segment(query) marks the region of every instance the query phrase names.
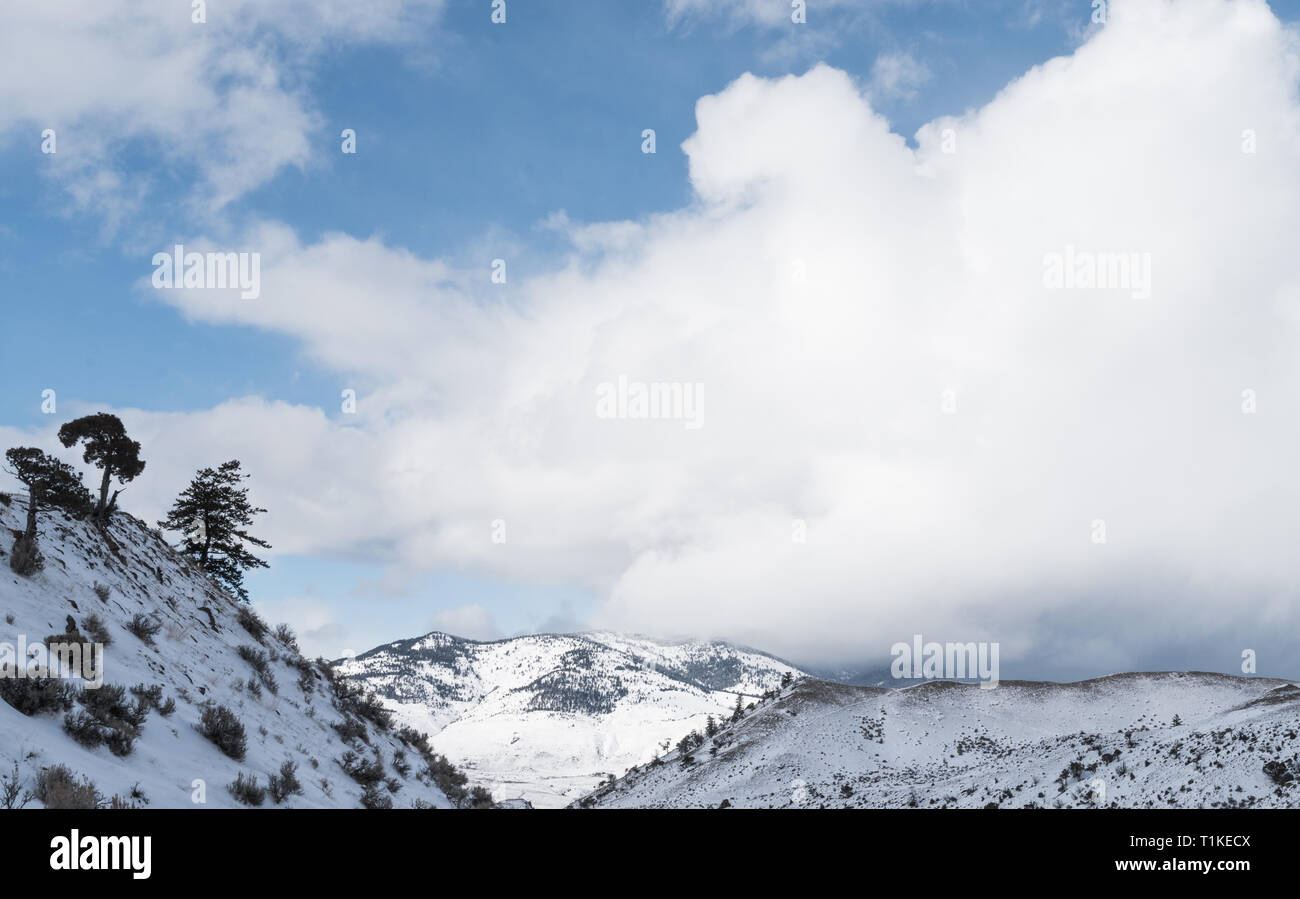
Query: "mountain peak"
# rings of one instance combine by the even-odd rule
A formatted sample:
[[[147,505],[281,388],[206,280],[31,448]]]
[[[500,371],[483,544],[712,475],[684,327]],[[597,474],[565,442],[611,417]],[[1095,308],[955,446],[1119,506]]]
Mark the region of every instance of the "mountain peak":
[[[433,745],[493,788],[499,798],[514,796],[541,806],[562,805],[588,791],[607,776],[646,761],[692,728],[703,728],[709,716],[729,715],[739,696],[747,703],[803,672],[779,659],[720,641],[664,640],[602,631],[568,634],[535,634],[490,641],[473,641],[434,631],[420,637],[390,642],[338,664],[341,672],[373,689],[398,719],[432,735]]]

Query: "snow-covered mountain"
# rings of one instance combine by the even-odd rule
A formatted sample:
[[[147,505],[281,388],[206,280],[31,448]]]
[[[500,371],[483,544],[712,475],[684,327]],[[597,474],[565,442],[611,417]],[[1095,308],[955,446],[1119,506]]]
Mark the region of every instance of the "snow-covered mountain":
[[[119,512],[105,533],[56,511],[42,521],[43,570],[24,578],[8,570],[7,538],[0,547],[0,667],[9,648],[73,634],[105,641],[102,688],[83,690],[79,681],[0,678],[0,805],[116,804],[173,807],[244,805],[228,788],[241,780],[298,786],[278,798],[283,805],[309,807],[376,805],[446,807],[467,802],[465,780],[438,753],[444,753],[502,800],[525,799],[539,806],[858,806],[1300,806],[1300,687],[1289,681],[1198,673],[1124,674],[1070,684],[1004,681],[994,690],[940,681],[893,689],[819,681],[765,654],[715,642],[666,643],[614,634],[542,635],[480,643],[437,633],[384,645],[332,668],[303,659],[289,633],[271,631],[142,523]],[[0,534],[23,527],[23,499],[0,496]],[[677,742],[713,716],[722,728],[682,755]],[[750,710],[727,724],[738,700]]]
[[[436,632],[417,638],[389,643],[338,664],[338,671],[374,690],[400,721],[431,734],[431,744],[492,790],[496,798],[522,798],[539,807],[560,806],[587,793],[604,778],[649,760],[694,728],[703,728],[709,717],[729,716],[740,696],[746,704],[802,672],[773,657],[718,642],[664,642],[607,633],[527,636],[491,642],[476,642]]]
[[[579,800],[580,807],[955,807],[1108,806],[1131,807],[1300,807],[1300,688],[1288,681],[1199,673],[1121,674],[1069,684],[1006,681],[991,691],[968,684],[930,682],[898,690],[851,686],[810,679],[800,681],[689,751],[686,758],[676,750]]]
[[[19,807],[28,793],[45,796],[27,801],[26,807],[112,803],[154,807],[245,806],[227,787],[239,779],[265,790],[272,775],[287,790],[295,779],[302,792],[287,791],[280,804],[297,807],[359,807],[365,799],[373,807],[450,807],[465,792],[456,775],[414,736],[384,725],[382,707],[329,670],[300,656],[290,632],[271,631],[143,523],[119,511],[105,533],[57,511],[42,515],[40,545],[45,568],[26,578],[9,570],[8,548],[23,524],[25,497],[0,495],[0,643],[19,653],[20,642],[46,644],[69,633],[109,640],[103,651],[103,687],[81,690],[82,680],[0,677],[0,782],[3,804]],[[209,732],[223,741],[226,752],[203,732],[206,710]],[[257,789],[245,789],[244,799],[256,799]],[[14,655],[0,659],[13,672]],[[269,794],[261,803],[277,804]]]

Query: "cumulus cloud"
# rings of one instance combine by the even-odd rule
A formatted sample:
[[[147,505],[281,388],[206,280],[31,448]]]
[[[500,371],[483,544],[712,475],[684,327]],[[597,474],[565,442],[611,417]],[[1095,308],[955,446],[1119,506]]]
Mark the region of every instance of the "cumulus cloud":
[[[248,237],[264,254],[261,298],[191,289],[156,294],[200,323],[249,325],[288,335],[360,393],[355,416],[247,399],[185,417],[131,412],[154,454],[189,470],[201,453],[255,458],[271,536],[299,552],[360,551],[412,570],[452,565],[517,579],[591,583],[608,599],[592,624],[662,635],[727,636],[800,659],[883,657],[898,639],[999,640],[1004,665],[1033,664],[1044,674],[1183,665],[1229,670],[1245,647],[1260,651],[1261,671],[1296,668],[1297,586],[1292,541],[1300,502],[1294,401],[1300,385],[1295,348],[1300,262],[1290,245],[1300,225],[1296,38],[1260,2],[1111,3],[1110,22],[1075,52],[1026,72],[983,108],[925,125],[910,149],[847,74],[821,65],[797,78],[742,78],[697,104],[698,131],[683,145],[696,198],[689,208],[635,223],[554,223],[572,234],[574,255],[547,276],[493,286],[487,267],[426,259],[376,239],[333,234],[311,244],[270,223]],[[704,385],[705,423],[597,416],[598,391],[623,377],[637,384]],[[1150,289],[1053,289],[1044,278],[1051,257],[1149,259]]]
[[[377,0],[361,4],[343,0],[236,0],[207,4],[205,23],[192,22],[191,4],[151,0],[57,0],[53,2],[8,4],[0,31],[0,136],[37,146],[44,128],[56,131],[57,152],[48,158],[50,172],[67,188],[76,208],[104,215],[113,225],[137,212],[158,185],[117,165],[126,150],[155,155],[163,169],[197,178],[193,209],[220,208],[288,167],[308,165],[322,124],[309,96],[309,63],[340,46],[364,43],[406,43],[438,15],[444,0]]]

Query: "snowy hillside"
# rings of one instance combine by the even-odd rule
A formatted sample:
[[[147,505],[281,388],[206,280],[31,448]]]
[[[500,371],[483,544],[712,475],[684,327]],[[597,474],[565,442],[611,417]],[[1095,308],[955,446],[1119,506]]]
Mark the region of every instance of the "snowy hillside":
[[[580,800],[581,807],[816,807],[1028,807],[1032,806],[1209,807],[1235,806],[1300,807],[1300,689],[1288,681],[1197,673],[1122,674],[1071,684],[1006,682],[991,691],[964,684],[933,682],[900,690],[850,686],[804,679],[693,749],[685,760],[675,751]]]
[[[293,807],[359,807],[365,801],[376,807],[452,806],[439,781],[458,799],[462,791],[437,757],[423,755],[415,737],[382,727],[382,709],[324,668],[303,658],[293,646],[292,633],[263,632],[261,624],[141,522],[119,512],[105,534],[56,510],[40,520],[44,570],[23,578],[8,569],[10,534],[23,526],[25,498],[0,496],[0,594],[1,642],[17,647],[21,635],[31,645],[69,630],[91,635],[100,624],[110,640],[104,649],[103,688],[81,691],[81,681],[3,678],[0,687],[0,772],[15,789],[15,808],[29,792],[61,797],[45,803],[98,801],[84,786],[87,779],[103,802],[154,807],[193,807],[201,797],[208,808],[242,805],[227,787],[241,777],[265,790],[272,775],[286,792],[280,804]],[[200,730],[206,708],[211,733],[227,740],[225,753]],[[134,619],[158,630],[142,638],[129,629]],[[242,726],[246,748],[238,749],[237,726]],[[246,805],[259,797],[256,789],[245,791]],[[275,806],[276,797],[265,795],[261,804]]]
[[[703,728],[708,716],[729,716],[740,694],[746,703],[779,685],[783,675],[799,676],[798,670],[769,656],[714,642],[667,643],[606,633],[528,636],[493,642],[475,642],[436,632],[418,638],[390,643],[338,664],[339,671],[373,688],[400,721],[432,735],[431,744],[492,790],[497,799],[524,798],[539,807],[560,806],[587,793],[606,777],[648,760],[693,728]]]

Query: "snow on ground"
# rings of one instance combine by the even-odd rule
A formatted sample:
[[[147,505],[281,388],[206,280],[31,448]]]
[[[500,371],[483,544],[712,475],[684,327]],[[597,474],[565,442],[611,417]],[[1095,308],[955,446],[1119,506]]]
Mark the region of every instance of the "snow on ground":
[[[901,690],[848,686],[810,679],[802,681],[695,749],[688,764],[674,751],[579,802],[588,807],[758,807],[1099,807],[1300,807],[1300,783],[1281,785],[1265,770],[1266,764],[1300,779],[1300,690],[1290,681],[1199,673],[1119,674],[1072,684],[1005,682],[991,691],[968,684],[932,682]]]
[[[730,715],[739,693],[748,701],[779,685],[783,674],[798,675],[798,670],[769,656],[719,643],[691,641],[668,643],[608,633],[530,636],[480,643],[435,632],[416,639],[392,642],[339,664],[339,670],[375,689],[398,719],[431,734],[432,745],[490,788],[498,799],[522,797],[538,807],[560,807],[592,790],[602,779],[650,759],[693,729],[703,729],[708,716]]]
[[[995,690],[938,681],[897,690],[848,686],[806,678],[769,701],[759,698],[797,670],[767,656],[718,643],[667,643],[612,634],[540,635],[482,644],[435,633],[382,646],[340,666],[377,690],[401,720],[433,735],[433,746],[466,766],[472,781],[490,783],[498,799],[524,798],[546,807],[578,800],[593,806],[909,806],[1300,806],[1300,688],[1288,681],[1198,673],[1123,674],[1072,684],[1004,682]],[[158,686],[177,706],[170,716],[151,710],[126,758],[79,745],[65,732],[63,711],[26,715],[0,701],[0,776],[17,764],[23,787],[30,789],[41,770],[60,763],[91,780],[104,798],[141,793],[152,807],[193,807],[197,780],[205,784],[206,807],[238,806],[226,787],[241,772],[265,783],[284,761],[295,761],[304,792],[285,801],[295,807],[359,806],[363,791],[337,761],[350,747],[368,759],[379,753],[395,806],[453,804],[422,770],[417,750],[364,721],[365,738],[346,743],[333,726],[359,720],[318,669],[269,634],[259,641],[238,622],[240,607],[144,524],[120,512],[105,535],[56,511],[41,521],[45,569],[27,579],[12,573],[0,554],[0,642],[43,641],[95,613],[105,620],[112,639],[105,651],[106,684]],[[209,701],[231,708],[245,727],[248,755],[238,763],[222,754],[195,726]],[[756,708],[693,751],[689,765],[667,748],[707,719],[728,716],[740,695]],[[239,647],[266,653],[276,690],[250,688],[259,678]],[[163,627],[150,643],[125,627],[137,613],[155,616]],[[0,526],[12,533],[23,526],[23,499],[0,504]],[[590,794],[601,779],[634,766],[635,770]],[[407,775],[393,765],[399,751],[412,765]]]
[[[30,790],[41,768],[61,763],[89,778],[104,797],[128,796],[137,785],[151,807],[239,807],[227,788],[240,772],[256,776],[262,787],[286,760],[295,762],[304,794],[286,799],[290,807],[359,807],[363,789],[336,762],[348,748],[332,726],[345,720],[329,684],[316,667],[309,668],[310,693],[299,686],[301,657],[268,634],[260,644],[237,622],[238,604],[141,522],[119,512],[111,522],[107,540],[92,526],[56,511],[42,516],[40,545],[46,561],[43,571],[22,578],[7,567],[11,533],[24,525],[25,497],[15,495],[7,506],[0,500],[0,641],[16,645],[21,634],[30,644],[64,632],[68,615],[83,629],[86,616],[96,612],[107,624],[112,643],[104,649],[104,683],[126,686],[162,684],[164,696],[175,700],[176,710],[168,717],[151,710],[129,755],[120,759],[103,746],[87,750],[64,732],[62,711],[27,716],[0,701],[0,776],[9,774],[15,761],[25,788]],[[410,806],[417,798],[441,808],[452,805],[443,792],[423,775],[418,752],[364,721],[368,744],[355,740],[363,757],[383,756],[385,778],[395,778],[394,807]],[[241,762],[226,757],[197,730],[202,704],[210,700],[232,709],[245,728],[248,754]],[[236,651],[243,645],[267,654],[278,695],[265,688],[255,697],[247,685],[256,672]],[[156,617],[164,626],[149,645],[125,629],[138,612]],[[402,750],[411,766],[409,777],[394,771],[393,758]],[[197,780],[206,784],[206,805],[193,801]],[[107,602],[96,596],[95,583],[109,587]]]

